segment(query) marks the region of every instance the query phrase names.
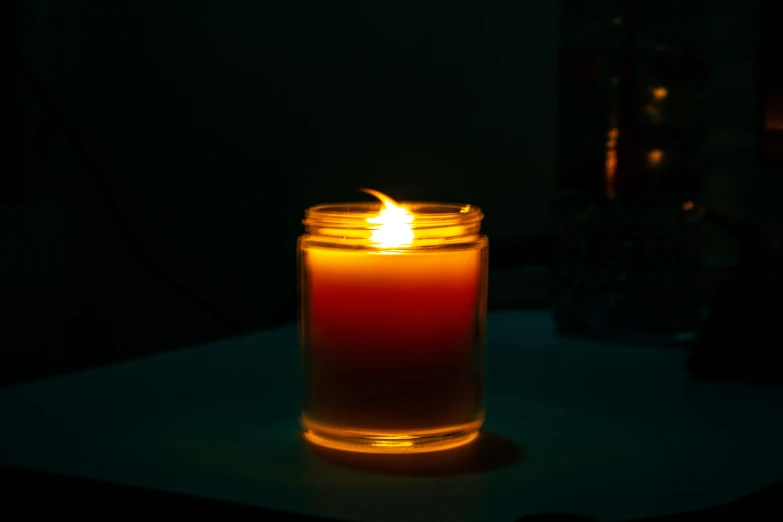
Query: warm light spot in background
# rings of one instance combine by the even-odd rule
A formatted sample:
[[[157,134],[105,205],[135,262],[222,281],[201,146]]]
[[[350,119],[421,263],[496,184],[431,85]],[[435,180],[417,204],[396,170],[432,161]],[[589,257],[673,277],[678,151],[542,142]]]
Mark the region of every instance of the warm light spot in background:
[[[664,154],[662,150],[658,149],[653,149],[649,151],[648,150],[646,160],[648,168],[657,168],[661,163],[663,159]]]
[[[622,18],[620,17],[616,17],[612,19],[612,24],[616,26],[618,26],[622,25]]]
[[[611,128],[608,132],[606,146],[607,147],[605,162],[605,192],[608,197],[614,197],[615,193],[615,179],[617,164],[617,141],[619,134],[619,130],[616,128]]]
[[[370,189],[359,189],[362,191],[372,195],[381,200],[384,206],[376,217],[367,218],[367,222],[376,226],[372,229],[370,240],[383,248],[392,248],[412,244],[414,237],[412,226],[414,219],[413,215],[406,209],[387,196],[377,191]]]
[[[666,98],[668,94],[668,90],[664,87],[663,86],[659,86],[652,89],[652,94],[655,101],[659,102]]]
[[[683,211],[689,211],[693,209],[694,207],[694,203],[691,201],[687,201],[682,204]]]
[[[665,86],[650,87],[650,92],[653,100],[645,105],[644,110],[650,119],[652,123],[660,123],[662,119],[660,104],[668,95],[668,90]]]

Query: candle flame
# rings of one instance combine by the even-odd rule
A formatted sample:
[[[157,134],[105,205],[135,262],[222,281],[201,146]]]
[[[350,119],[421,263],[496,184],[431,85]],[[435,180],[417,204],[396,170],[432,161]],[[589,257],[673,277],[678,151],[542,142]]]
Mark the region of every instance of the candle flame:
[[[360,189],[360,191],[365,192],[377,198],[384,204],[378,216],[367,218],[367,222],[376,225],[372,231],[370,240],[385,248],[392,248],[411,244],[414,237],[412,225],[414,219],[412,214],[406,209],[384,194],[371,189]]]

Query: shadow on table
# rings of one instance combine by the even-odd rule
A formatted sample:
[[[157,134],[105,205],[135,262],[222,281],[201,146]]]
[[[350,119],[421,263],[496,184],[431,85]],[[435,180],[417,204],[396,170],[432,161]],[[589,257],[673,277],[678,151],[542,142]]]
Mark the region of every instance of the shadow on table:
[[[349,453],[308,445],[309,450],[330,464],[371,473],[404,476],[448,476],[483,473],[512,465],[520,460],[523,455],[522,448],[511,440],[496,434],[484,431],[474,443],[458,448],[430,453],[421,453],[406,455],[395,454],[391,455],[356,453]]]
[[[635,519],[626,522],[709,522],[725,520],[730,521],[751,521],[755,522],[783,520],[783,482],[779,482],[763,488],[755,492],[728,503],[700,510],[649,518]],[[594,519],[573,514],[542,514],[519,518],[514,522],[598,522]]]
[[[0,466],[0,480],[4,484],[3,503],[4,511],[24,511],[30,518],[39,515],[43,518],[55,511],[78,513],[88,520],[113,519],[113,515],[121,511],[130,518],[148,517],[150,513],[175,513],[184,519],[200,517],[218,520],[256,520],[286,522],[339,522],[338,520],[274,510],[253,506],[137,487],[28,469]]]

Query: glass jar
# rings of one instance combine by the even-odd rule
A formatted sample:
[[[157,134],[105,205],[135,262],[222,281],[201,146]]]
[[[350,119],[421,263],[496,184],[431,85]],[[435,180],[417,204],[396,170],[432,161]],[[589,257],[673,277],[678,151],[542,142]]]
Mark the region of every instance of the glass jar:
[[[306,441],[337,450],[371,453],[436,451],[460,446],[476,439],[485,414],[484,356],[487,291],[488,238],[480,234],[481,210],[469,205],[430,203],[397,203],[386,199],[381,203],[324,204],[307,209],[304,221],[306,232],[298,241],[300,280],[300,338],[303,367],[303,404],[301,422]]]

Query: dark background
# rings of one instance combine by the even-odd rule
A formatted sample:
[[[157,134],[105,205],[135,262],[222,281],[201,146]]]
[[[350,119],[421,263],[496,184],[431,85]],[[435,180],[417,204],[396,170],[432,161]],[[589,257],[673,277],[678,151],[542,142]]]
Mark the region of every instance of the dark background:
[[[168,1],[138,0],[133,2],[18,0],[8,3],[11,40],[4,50],[21,50],[21,67],[11,66],[3,109],[8,133],[21,139],[8,142],[0,192],[0,285],[1,297],[0,385],[273,326],[294,318],[296,284],[295,245],[305,207],[321,202],[359,199],[356,188],[373,187],[399,200],[462,200],[483,207],[487,215],[484,227],[494,244],[522,242],[549,233],[556,170],[557,64],[560,24],[558,1],[426,2],[405,0],[324,2]],[[737,216],[764,211],[783,219],[777,199],[783,184],[780,168],[759,164],[762,0],[719,0],[703,10],[704,54],[708,71],[705,201]],[[545,266],[497,270],[490,277],[494,304],[545,304]],[[716,234],[707,254],[730,264],[736,248],[731,241]]]

